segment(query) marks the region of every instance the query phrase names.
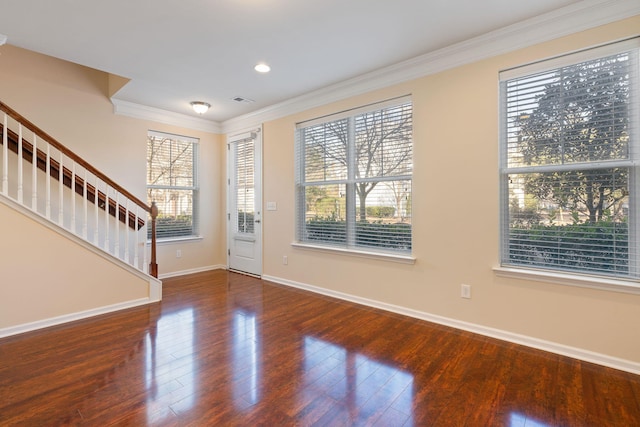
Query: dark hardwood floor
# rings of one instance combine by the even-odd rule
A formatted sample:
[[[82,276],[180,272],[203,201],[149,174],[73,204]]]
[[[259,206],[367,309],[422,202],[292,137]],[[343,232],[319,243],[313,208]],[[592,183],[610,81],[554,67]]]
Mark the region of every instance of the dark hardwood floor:
[[[165,280],[163,302],[0,340],[0,426],[122,425],[263,426],[342,426],[363,425],[386,426],[496,426],[525,427],[560,426],[640,426],[640,377],[635,375],[365,307],[223,271],[215,271]]]

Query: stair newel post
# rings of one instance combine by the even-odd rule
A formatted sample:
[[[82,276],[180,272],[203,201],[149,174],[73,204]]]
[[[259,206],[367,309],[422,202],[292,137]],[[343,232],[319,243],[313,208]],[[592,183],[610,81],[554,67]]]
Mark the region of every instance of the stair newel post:
[[[149,274],[157,279],[158,276],[158,266],[156,260],[156,219],[158,215],[158,208],[155,202],[152,202],[150,210],[151,218],[151,260],[149,266]]]

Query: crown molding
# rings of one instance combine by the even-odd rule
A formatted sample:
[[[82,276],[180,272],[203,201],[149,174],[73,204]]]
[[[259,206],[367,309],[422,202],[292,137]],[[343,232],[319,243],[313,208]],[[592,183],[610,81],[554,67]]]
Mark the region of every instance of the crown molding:
[[[223,132],[220,123],[169,111],[157,108],[134,103],[127,101],[111,98],[111,101],[114,107],[114,113],[120,115],[182,127],[188,129],[219,134]]]
[[[558,38],[640,14],[640,3],[636,0],[585,0],[543,15],[511,25],[448,47],[326,87],[238,117],[221,122],[222,133],[227,133],[248,127],[337,101],[422,77]]]

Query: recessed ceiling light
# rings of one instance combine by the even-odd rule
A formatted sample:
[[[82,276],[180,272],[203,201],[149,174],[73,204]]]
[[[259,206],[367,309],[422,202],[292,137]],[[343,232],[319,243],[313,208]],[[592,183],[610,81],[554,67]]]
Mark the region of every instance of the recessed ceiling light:
[[[258,72],[263,73],[267,73],[271,70],[270,66],[264,63],[259,63],[253,68]]]

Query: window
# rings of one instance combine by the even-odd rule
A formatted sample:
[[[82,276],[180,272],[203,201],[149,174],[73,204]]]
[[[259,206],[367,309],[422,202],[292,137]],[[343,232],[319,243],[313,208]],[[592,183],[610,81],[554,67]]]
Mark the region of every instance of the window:
[[[502,140],[501,144],[502,224],[502,266],[533,268],[636,280],[639,276],[638,238],[639,234],[638,186],[639,69],[638,44],[637,40],[610,45],[501,73]]]
[[[412,156],[412,103],[407,97],[298,124],[297,129],[297,240],[302,243],[360,250],[406,253],[411,253],[411,210]]]
[[[198,231],[196,218],[198,186],[197,179],[197,157],[198,139],[149,131],[147,143],[147,191],[149,203],[155,202],[159,210],[159,214],[157,220],[156,231],[157,239],[196,236]]]

